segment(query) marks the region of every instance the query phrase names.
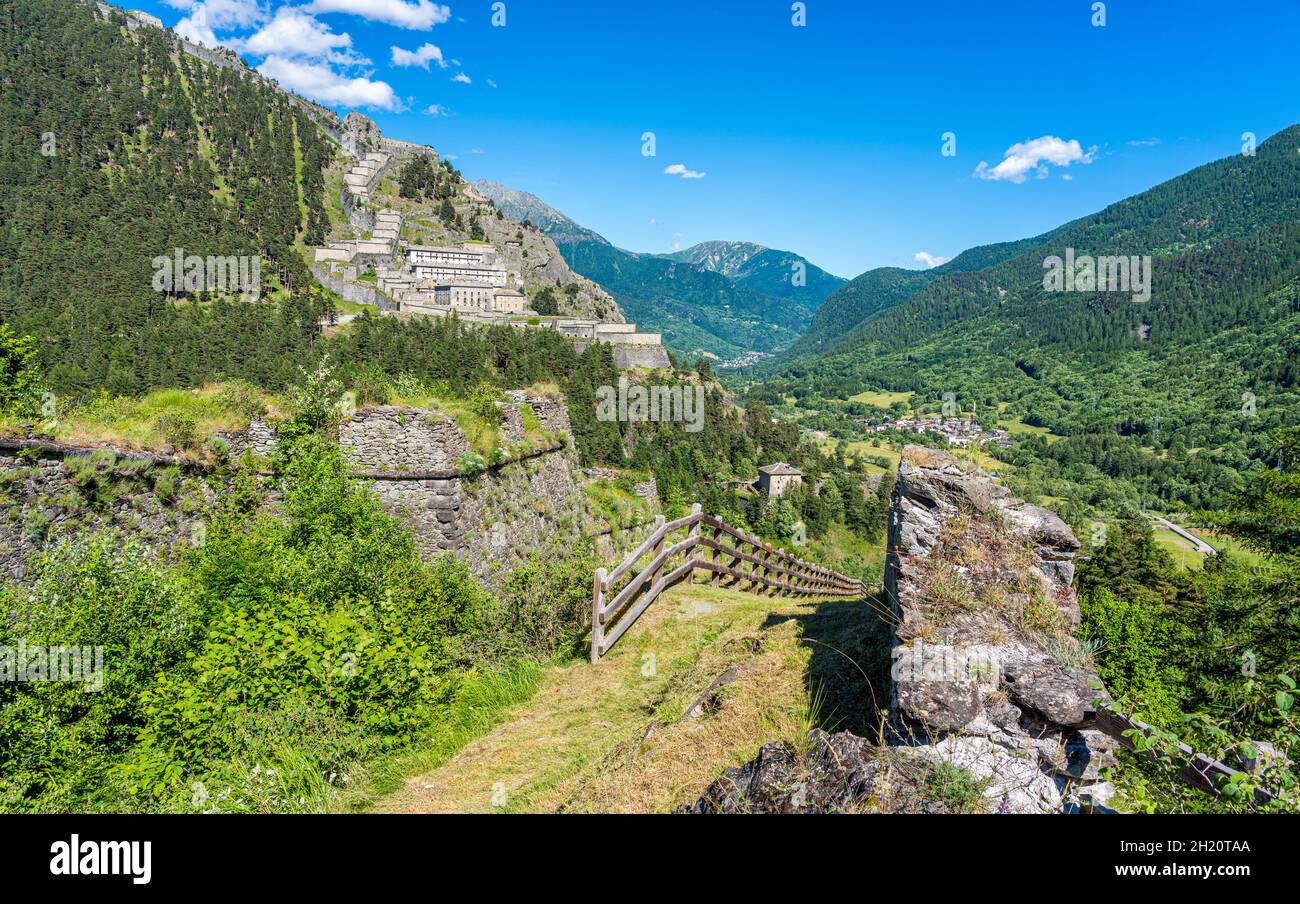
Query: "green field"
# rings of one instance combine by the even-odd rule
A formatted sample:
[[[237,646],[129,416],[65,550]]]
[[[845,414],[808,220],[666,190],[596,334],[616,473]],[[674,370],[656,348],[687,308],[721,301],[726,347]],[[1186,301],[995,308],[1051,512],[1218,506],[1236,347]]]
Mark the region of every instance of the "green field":
[[[867,404],[882,408],[887,408],[898,402],[910,405],[911,392],[894,392],[867,390],[849,397],[848,401]]]
[[[1153,528],[1153,538],[1158,545],[1170,552],[1175,563],[1185,570],[1200,570],[1203,566],[1205,556],[1196,550],[1191,543],[1181,536],[1166,528],[1158,527]]]
[[[1014,435],[1021,435],[1030,434],[1044,436],[1049,443],[1058,441],[1061,437],[1053,433],[1047,428],[1027,424],[1018,419],[1011,419],[999,421],[999,427]]]

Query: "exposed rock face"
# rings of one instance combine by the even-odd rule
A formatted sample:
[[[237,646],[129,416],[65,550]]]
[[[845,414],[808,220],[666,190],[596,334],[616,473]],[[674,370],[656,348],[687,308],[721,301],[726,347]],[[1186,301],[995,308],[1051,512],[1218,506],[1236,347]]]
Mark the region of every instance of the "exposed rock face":
[[[908,447],[901,462],[891,509],[885,589],[897,617],[891,704],[891,742],[934,762],[946,761],[967,770],[983,781],[990,808],[1022,812],[1056,812],[1079,800],[1104,766],[1113,764],[1113,741],[1088,728],[1094,716],[1094,701],[1106,693],[1072,634],[1078,623],[1078,599],[1072,587],[1075,553],[1081,544],[1056,514],[1013,497],[988,475],[939,451]]]
[[[751,763],[725,772],[686,813],[903,812],[1015,812],[1106,811],[1115,788],[1101,779],[1101,770],[1114,764],[1114,741],[1091,727],[1095,700],[1106,693],[1072,636],[1078,617],[1077,597],[1071,586],[1077,539],[1056,514],[1014,498],[988,475],[939,451],[910,447],[904,451],[892,502],[885,584],[896,617],[889,724],[884,747],[849,734],[811,733],[803,756],[786,744],[768,744]],[[962,778],[962,794],[949,793],[954,774]]]
[[[695,804],[682,807],[677,812],[699,814],[775,813],[852,813],[866,811],[883,767],[876,757],[874,747],[864,739],[846,732],[829,735],[816,729],[809,737],[810,747],[806,757],[801,757],[788,744],[776,742],[765,745],[754,760],[737,768],[728,769],[712,784]]]

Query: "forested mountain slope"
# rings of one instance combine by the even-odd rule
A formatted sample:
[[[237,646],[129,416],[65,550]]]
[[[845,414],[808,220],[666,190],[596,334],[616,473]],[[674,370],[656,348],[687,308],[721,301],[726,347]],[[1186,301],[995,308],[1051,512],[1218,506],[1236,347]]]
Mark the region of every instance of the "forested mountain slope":
[[[217,68],[178,51],[169,34],[154,28],[127,29],[125,17],[80,0],[11,0],[0,12],[0,220],[0,317],[18,332],[37,335],[51,385],[58,391],[101,388],[124,394],[152,385],[182,385],[211,370],[238,371],[271,380],[280,375],[254,371],[278,367],[274,355],[248,355],[249,347],[269,352],[311,341],[319,315],[300,247],[323,241],[327,227],[321,171],[333,153],[331,143],[300,105],[242,67]],[[262,256],[261,291],[283,294],[287,303],[276,306],[218,304],[202,310],[169,305],[153,285],[155,257],[173,255],[179,247],[187,255]]]
[[[826,297],[845,284],[845,280],[822,269],[796,253],[770,248],[750,242],[710,241],[665,256],[718,272],[745,287],[776,297],[785,299],[813,311],[817,310]]]
[[[914,270],[892,267],[876,268],[850,280],[825,300],[814,316],[807,332],[789,349],[764,367],[769,372],[778,372],[784,363],[832,352],[856,328],[911,297],[935,279],[948,274],[983,269],[1014,256],[1041,239],[1027,239],[1016,242],[998,243],[969,249],[941,266],[926,270]]]
[[[509,218],[533,223],[553,238],[571,269],[599,284],[613,296],[630,321],[663,334],[665,345],[687,355],[709,354],[726,358],[754,351],[768,353],[791,344],[806,329],[825,289],[826,279],[837,279],[809,265],[807,287],[782,285],[782,276],[789,278],[789,261],[799,256],[774,251],[786,268],[783,274],[772,271],[770,258],[760,254],[739,279],[718,271],[707,261],[697,263],[666,255],[640,254],[620,249],[535,196],[480,179],[473,184]],[[806,303],[791,304],[791,299],[807,298]]]
[[[1177,439],[1186,449],[1236,443],[1258,450],[1268,429],[1293,421],[1300,408],[1300,339],[1300,127],[1290,127],[1259,146],[1256,157],[1237,156],[1211,163],[1029,242],[1018,254],[983,270],[941,275],[903,302],[854,330],[831,354],[793,362],[769,392],[792,392],[801,397],[843,398],[867,386],[916,391],[931,399],[951,391],[961,403],[1006,407],[1027,422],[1065,435],[1112,429],[1162,448]],[[1069,250],[1078,255],[1152,256],[1151,300],[1135,303],[1132,292],[1050,291],[1044,288],[1044,259]],[[1256,401],[1244,417],[1245,392]]]

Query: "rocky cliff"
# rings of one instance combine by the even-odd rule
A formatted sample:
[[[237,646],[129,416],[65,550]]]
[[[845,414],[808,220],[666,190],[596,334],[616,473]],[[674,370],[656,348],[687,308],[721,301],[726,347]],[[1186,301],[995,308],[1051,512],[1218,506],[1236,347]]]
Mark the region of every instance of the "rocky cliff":
[[[1113,764],[1113,741],[1092,728],[1095,700],[1106,695],[1084,647],[1073,636],[1079,620],[1078,599],[1072,586],[1078,541],[1058,515],[1015,498],[987,474],[942,452],[909,446],[901,461],[890,513],[885,591],[896,617],[890,714],[890,740],[933,762],[951,763],[977,776],[992,806],[1016,812],[1051,812],[1079,804],[1102,803],[1113,791],[1099,784],[1099,770]]]
[[[892,640],[888,715],[879,736],[868,740],[843,732],[831,736],[816,730],[797,744],[769,743],[752,762],[725,772],[687,812],[1002,812],[1041,813],[1103,809],[1115,791],[1099,774],[1114,762],[1114,741],[1093,728],[1095,701],[1107,696],[1084,647],[1073,636],[1079,620],[1078,599],[1072,586],[1078,539],[1055,513],[1015,498],[988,474],[937,450],[907,447],[902,458],[891,504],[883,600]]]

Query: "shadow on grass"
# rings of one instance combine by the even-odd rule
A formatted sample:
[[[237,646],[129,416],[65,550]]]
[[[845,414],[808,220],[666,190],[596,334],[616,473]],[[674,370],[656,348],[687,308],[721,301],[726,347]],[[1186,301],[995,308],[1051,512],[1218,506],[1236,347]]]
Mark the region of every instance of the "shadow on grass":
[[[846,730],[875,742],[888,709],[890,656],[893,639],[891,623],[880,613],[890,611],[877,591],[860,600],[837,600],[809,601],[805,612],[772,613],[762,626],[765,630],[792,620],[799,624],[802,645],[809,647],[811,657],[805,680],[810,695],[819,700],[818,726],[829,732]]]

